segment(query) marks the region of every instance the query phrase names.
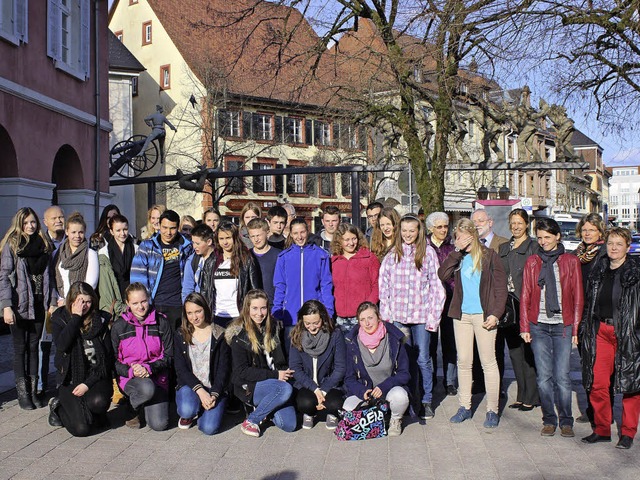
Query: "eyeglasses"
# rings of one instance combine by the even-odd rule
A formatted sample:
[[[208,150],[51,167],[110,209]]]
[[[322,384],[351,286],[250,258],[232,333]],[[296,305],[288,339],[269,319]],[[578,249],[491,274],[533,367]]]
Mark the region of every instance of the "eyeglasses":
[[[448,229],[449,227],[449,225],[440,225],[431,227],[433,229]]]
[[[370,215],[367,215],[367,217],[365,217],[369,220],[377,219],[378,218],[380,214],[374,214]]]

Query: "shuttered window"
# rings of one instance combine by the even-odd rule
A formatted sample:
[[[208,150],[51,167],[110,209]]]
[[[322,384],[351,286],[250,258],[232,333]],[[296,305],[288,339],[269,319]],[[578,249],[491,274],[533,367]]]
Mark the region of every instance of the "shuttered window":
[[[47,0],[47,55],[53,59],[55,67],[81,80],[89,79],[90,67],[90,44],[91,4],[90,0]]]
[[[27,43],[28,39],[28,0],[0,0],[0,37],[16,45],[20,45],[20,43]]]

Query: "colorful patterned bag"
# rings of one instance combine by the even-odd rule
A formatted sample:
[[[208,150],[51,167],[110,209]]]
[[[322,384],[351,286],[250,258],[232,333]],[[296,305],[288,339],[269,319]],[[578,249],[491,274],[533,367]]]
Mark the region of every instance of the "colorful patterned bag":
[[[389,411],[389,403],[383,400],[362,401],[353,411],[341,411],[341,418],[335,431],[335,434],[340,441],[350,441],[371,439],[385,437],[387,433],[385,422],[385,417]]]

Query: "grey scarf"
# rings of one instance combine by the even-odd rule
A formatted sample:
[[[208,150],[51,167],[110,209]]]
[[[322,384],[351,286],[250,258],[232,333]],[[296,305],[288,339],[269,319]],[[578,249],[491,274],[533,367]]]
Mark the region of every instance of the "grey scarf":
[[[303,351],[312,357],[316,358],[323,354],[329,345],[330,338],[330,334],[324,330],[320,330],[315,336],[310,334],[306,329],[302,334],[301,341]]]
[[[388,335],[385,335],[376,349],[372,353],[358,338],[358,344],[363,363],[367,372],[371,378],[374,386],[377,386],[391,376],[393,372],[393,364],[389,347]]]
[[[56,285],[59,293],[62,297],[64,294],[64,283],[60,272],[57,266],[59,265],[63,268],[69,271],[69,286],[78,281],[85,281],[88,265],[88,242],[85,240],[80,244],[74,253],[71,253],[68,238],[58,251],[58,257],[55,270]]]

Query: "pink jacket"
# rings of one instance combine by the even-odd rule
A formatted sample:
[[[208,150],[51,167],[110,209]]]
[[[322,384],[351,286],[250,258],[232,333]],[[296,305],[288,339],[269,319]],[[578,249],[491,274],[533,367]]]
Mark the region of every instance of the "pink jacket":
[[[376,256],[368,248],[360,248],[352,258],[348,259],[342,255],[333,255],[331,259],[332,275],[333,279],[336,314],[341,317],[355,317],[358,306],[365,301],[377,303],[379,299],[379,293],[378,280],[380,264]]]

